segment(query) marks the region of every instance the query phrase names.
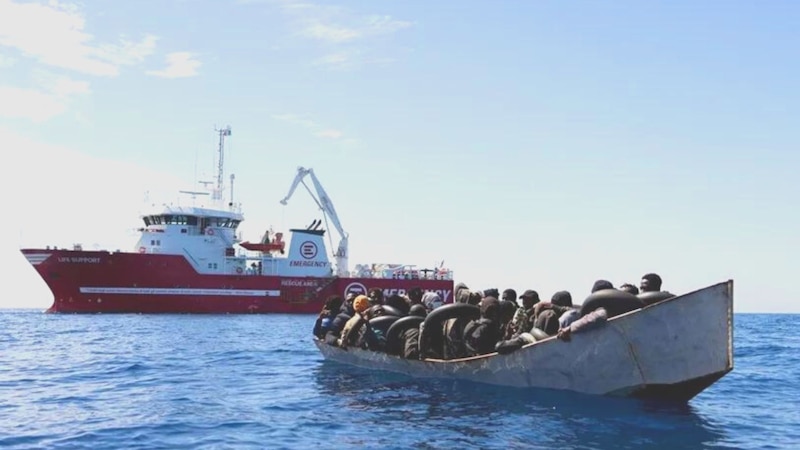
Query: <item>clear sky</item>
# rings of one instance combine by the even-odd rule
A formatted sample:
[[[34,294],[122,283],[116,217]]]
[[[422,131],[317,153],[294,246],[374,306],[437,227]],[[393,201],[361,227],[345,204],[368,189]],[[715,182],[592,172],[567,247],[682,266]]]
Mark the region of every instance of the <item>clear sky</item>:
[[[737,312],[800,312],[800,290],[794,281],[800,269],[800,148],[800,3],[792,1],[573,1],[368,1],[170,0],[50,2],[0,1],[0,125],[6,205],[1,254],[6,288],[0,306],[44,308],[52,302],[49,290],[17,250],[21,247],[82,243],[85,248],[133,249],[146,191],[151,202],[175,200],[178,189],[192,189],[196,178],[213,175],[217,125],[233,127],[225,167],[236,174],[235,195],[244,207],[243,237],[255,239],[270,226],[283,231],[321,217],[307,193],[300,189],[287,206],[280,205],[299,165],[313,167],[337,208],[350,239],[351,262],[386,262],[431,266],[444,260],[470,288],[534,288],[545,298],[565,288],[580,302],[597,278],[636,283],[646,271],[662,274],[665,289],[679,293],[734,278]]]

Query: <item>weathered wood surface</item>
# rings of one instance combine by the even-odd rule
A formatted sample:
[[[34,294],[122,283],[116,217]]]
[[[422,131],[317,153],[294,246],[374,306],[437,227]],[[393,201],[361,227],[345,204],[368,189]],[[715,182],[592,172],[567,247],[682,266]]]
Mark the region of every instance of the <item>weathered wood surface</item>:
[[[502,355],[496,353],[457,360],[408,360],[383,353],[352,348],[345,350],[314,340],[324,358],[365,368],[386,370],[418,377],[446,377],[507,386],[560,389],[590,394],[663,398],[671,400],[688,400],[733,369],[733,281],[726,281],[613,318],[598,328],[573,335],[569,343],[554,337],[525,346],[513,353]]]

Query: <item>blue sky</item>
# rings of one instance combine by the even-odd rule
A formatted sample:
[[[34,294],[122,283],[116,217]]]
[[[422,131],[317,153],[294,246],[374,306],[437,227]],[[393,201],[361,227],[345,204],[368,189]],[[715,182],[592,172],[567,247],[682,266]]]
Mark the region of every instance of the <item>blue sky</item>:
[[[279,205],[299,165],[313,168],[333,200],[350,237],[351,262],[387,262],[430,266],[442,260],[471,288],[537,289],[544,298],[564,288],[581,300],[597,278],[636,283],[644,272],[660,272],[669,291],[684,292],[733,277],[737,312],[800,312],[796,285],[800,191],[798,26],[800,7],[796,2],[521,2],[381,2],[240,1],[32,2],[0,0],[0,137],[7,159],[4,186],[14,220],[5,220],[2,257],[16,282],[0,306],[47,307],[51,294],[18,252],[19,246],[69,245],[79,241],[89,248],[133,248],[145,190],[153,201],[173,201],[178,189],[192,188],[195,178],[212,175],[217,126],[233,126],[225,167],[236,174],[235,194],[245,210],[244,238],[256,238],[270,225],[277,230],[304,225],[321,216],[301,189],[287,206]]]

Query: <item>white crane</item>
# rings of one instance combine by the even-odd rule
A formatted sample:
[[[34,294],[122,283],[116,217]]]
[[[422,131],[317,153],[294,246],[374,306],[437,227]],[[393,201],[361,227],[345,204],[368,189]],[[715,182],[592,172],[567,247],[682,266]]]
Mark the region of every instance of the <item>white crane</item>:
[[[344,230],[330,198],[325,191],[311,168],[298,167],[297,174],[286,196],[280,203],[286,205],[291,196],[292,196],[298,185],[302,183],[318,206],[323,211],[326,222],[330,219],[340,236],[340,240],[336,251],[333,256],[336,258],[336,272],[338,276],[349,276],[348,257],[348,241],[349,235]],[[317,194],[316,196],[305,182],[304,179],[306,175],[310,176]]]

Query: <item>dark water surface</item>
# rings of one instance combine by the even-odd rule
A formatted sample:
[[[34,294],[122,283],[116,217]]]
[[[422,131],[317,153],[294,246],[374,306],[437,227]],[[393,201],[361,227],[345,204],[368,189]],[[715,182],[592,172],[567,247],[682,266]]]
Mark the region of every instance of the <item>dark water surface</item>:
[[[735,315],[735,370],[685,406],[668,406],[634,400],[604,398],[552,391],[500,388],[465,382],[418,379],[324,362],[309,337],[314,316],[266,315],[261,316],[125,315],[49,315],[33,310],[0,310],[0,448],[171,448],[547,448],[570,449],[623,448],[800,448],[800,333],[800,315]]]

